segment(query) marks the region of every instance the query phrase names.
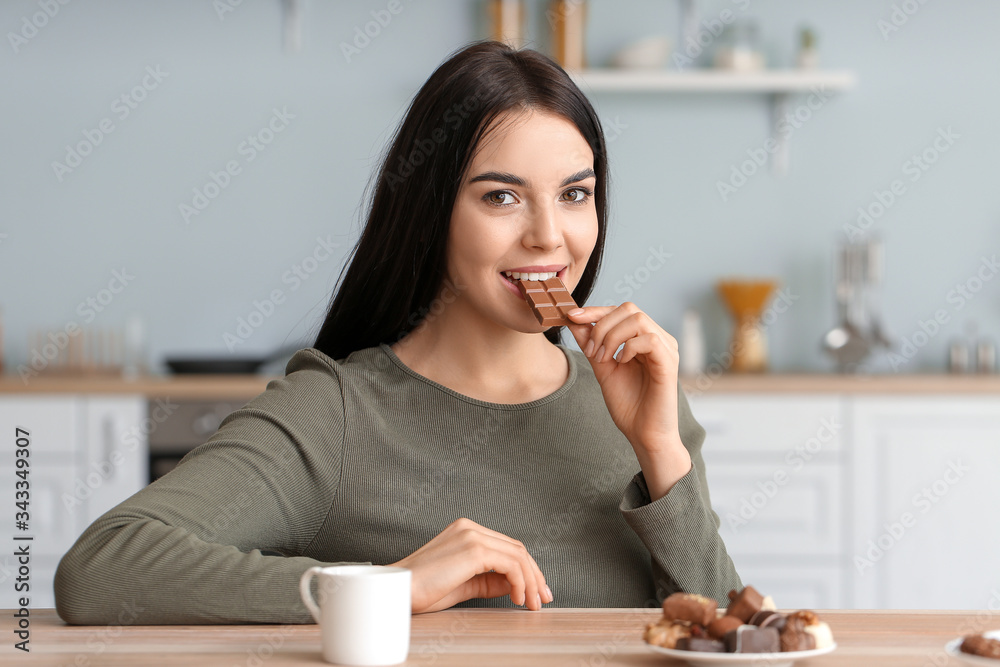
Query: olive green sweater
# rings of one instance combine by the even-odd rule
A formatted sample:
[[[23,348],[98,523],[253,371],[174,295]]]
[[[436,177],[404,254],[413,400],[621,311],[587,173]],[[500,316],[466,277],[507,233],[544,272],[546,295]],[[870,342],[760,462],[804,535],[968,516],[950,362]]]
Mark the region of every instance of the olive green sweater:
[[[542,570],[558,607],[650,607],[675,590],[701,593],[726,604],[726,592],[742,585],[718,532],[719,518],[711,509],[701,449],[704,435],[681,392],[679,404],[680,433],[695,465],[663,498],[651,503],[631,445],[613,423],[588,360],[578,351],[559,346],[570,360],[567,383],[552,394],[525,404],[496,404],[467,397],[413,372],[384,343],[335,361],[314,348],[299,350],[289,362],[284,377],[270,382],[265,391],[228,416],[209,440],[189,453],[175,469],[96,519],[62,559],[54,579],[58,615],[71,624],[116,624],[123,613],[136,614],[136,624],[312,623],[298,593],[299,576],[310,566],[347,562],[392,563],[412,553],[462,516],[523,542]],[[510,607],[506,598],[468,600],[459,606]]]

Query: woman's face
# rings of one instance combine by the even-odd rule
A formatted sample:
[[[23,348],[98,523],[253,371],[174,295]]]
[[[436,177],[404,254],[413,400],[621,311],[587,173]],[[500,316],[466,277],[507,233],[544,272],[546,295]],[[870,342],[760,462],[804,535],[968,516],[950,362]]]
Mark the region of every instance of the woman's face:
[[[547,329],[538,323],[517,288],[517,278],[507,273],[540,274],[539,280],[556,273],[572,293],[587,264],[598,235],[598,221],[593,192],[596,184],[593,152],[575,125],[561,116],[530,110],[503,116],[496,121],[501,125],[481,144],[458,191],[452,215],[448,243],[448,274],[460,295],[458,300],[484,317],[521,332],[536,333]]]

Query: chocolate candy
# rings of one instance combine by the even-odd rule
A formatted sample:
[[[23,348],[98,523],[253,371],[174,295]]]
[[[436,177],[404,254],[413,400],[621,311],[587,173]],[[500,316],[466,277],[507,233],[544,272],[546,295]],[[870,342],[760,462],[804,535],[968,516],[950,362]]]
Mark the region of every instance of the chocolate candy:
[[[834,644],[831,630],[826,622],[819,621],[815,624],[805,626],[804,631],[814,638],[815,648],[819,649],[828,647]],[[999,653],[997,657],[1000,657]]]
[[[818,624],[820,622],[818,617],[813,611],[807,610],[799,610],[788,615],[788,619],[800,619],[803,623],[804,626],[809,626]]]
[[[989,638],[983,635],[969,635],[964,637],[960,647],[961,652],[973,655],[981,656],[989,658],[1000,658],[1000,640]]]
[[[750,625],[761,627],[773,627],[780,632],[784,629],[787,620],[785,616],[775,611],[762,609],[753,615],[750,620]]]
[[[668,620],[681,620],[706,626],[716,617],[717,601],[697,594],[678,592],[670,595],[663,602],[664,618]]]
[[[778,652],[781,647],[779,632],[773,628],[760,628],[748,625],[742,625],[736,629],[728,632],[724,637],[726,651],[732,653],[755,653]]]
[[[691,628],[686,624],[662,619],[657,623],[649,623],[644,634],[644,639],[647,643],[658,646],[671,649],[675,648],[676,644],[680,639],[690,637],[691,633]]]
[[[540,324],[544,326],[556,326],[571,323],[566,314],[578,307],[566,287],[557,276],[543,281],[519,280],[518,287]]]
[[[722,642],[713,639],[697,638],[690,637],[679,639],[676,644],[676,649],[681,650],[707,652],[725,652],[725,647]]]
[[[710,637],[720,640],[724,638],[725,634],[737,628],[744,623],[734,616],[727,615],[718,618],[710,622],[707,627],[707,631]]]
[[[782,652],[810,650],[816,648],[816,641],[814,636],[805,631],[806,624],[802,617],[794,615],[787,616],[787,622],[780,634],[780,644]]]
[[[762,608],[763,598],[759,592],[751,586],[746,586],[738,595],[735,590],[728,592],[730,604],[727,610],[727,615],[735,616],[746,624],[750,621],[751,617]]]

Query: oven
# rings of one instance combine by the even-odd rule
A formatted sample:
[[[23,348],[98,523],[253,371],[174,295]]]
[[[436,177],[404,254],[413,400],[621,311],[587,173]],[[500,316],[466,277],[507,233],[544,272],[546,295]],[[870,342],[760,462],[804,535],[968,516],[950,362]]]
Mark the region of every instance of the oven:
[[[165,420],[158,424],[149,434],[149,451],[148,482],[151,483],[174,468],[188,452],[207,441],[217,430],[224,418],[247,403],[248,398],[233,398],[226,399],[171,401],[177,406]],[[155,406],[155,401],[151,400],[149,406],[151,412]]]

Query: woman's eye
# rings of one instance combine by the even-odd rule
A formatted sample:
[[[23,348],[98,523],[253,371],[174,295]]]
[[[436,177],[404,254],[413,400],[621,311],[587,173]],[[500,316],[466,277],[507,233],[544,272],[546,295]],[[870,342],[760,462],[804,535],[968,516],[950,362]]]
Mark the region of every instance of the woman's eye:
[[[495,192],[490,192],[484,196],[484,200],[488,203],[495,206],[505,206],[513,203],[513,196],[510,192],[497,191]]]
[[[571,194],[570,198],[566,199],[569,203],[578,204],[586,203],[589,197],[593,195],[592,191],[582,188],[574,188],[564,192],[564,197]]]

